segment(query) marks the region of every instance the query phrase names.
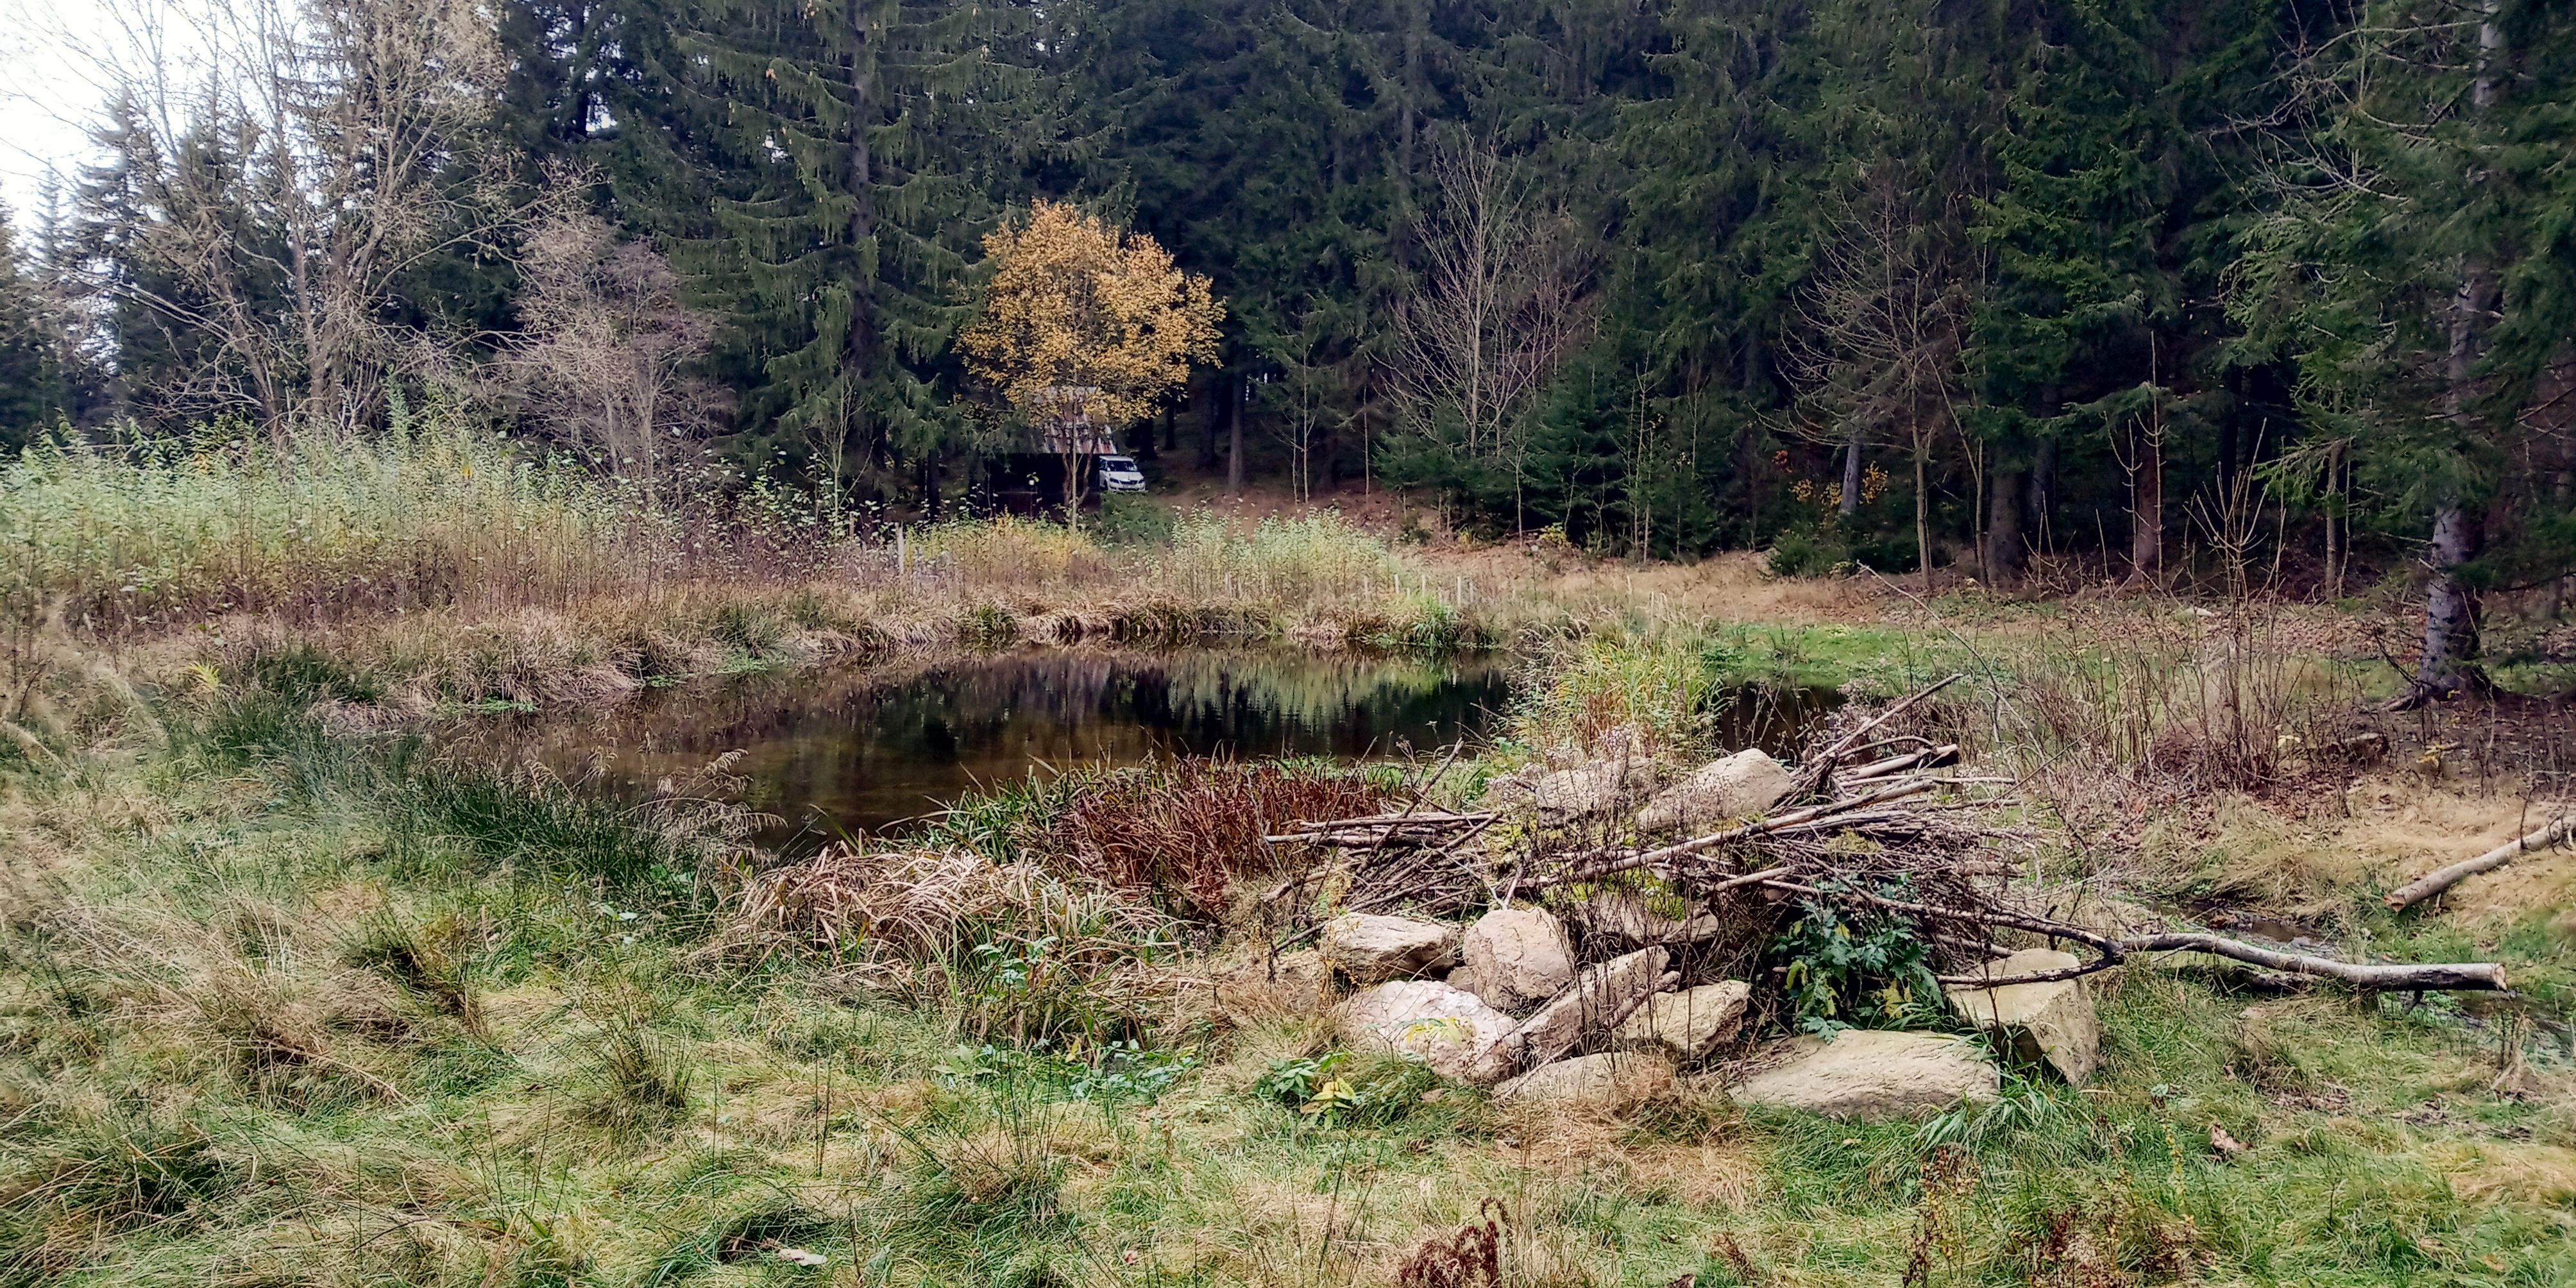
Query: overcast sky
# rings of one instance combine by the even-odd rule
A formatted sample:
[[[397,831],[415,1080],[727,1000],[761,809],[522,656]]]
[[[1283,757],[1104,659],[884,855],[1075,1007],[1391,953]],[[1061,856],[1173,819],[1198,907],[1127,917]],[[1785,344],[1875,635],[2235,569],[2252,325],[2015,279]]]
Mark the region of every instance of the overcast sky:
[[[222,0],[0,0],[0,195],[16,213],[21,227],[40,210],[43,181],[49,170],[61,173],[67,196],[82,164],[91,158],[85,131],[108,94],[107,65],[136,63],[142,43],[137,32],[154,19],[171,19],[185,3],[218,3]],[[185,22],[169,21],[166,28],[185,31]]]

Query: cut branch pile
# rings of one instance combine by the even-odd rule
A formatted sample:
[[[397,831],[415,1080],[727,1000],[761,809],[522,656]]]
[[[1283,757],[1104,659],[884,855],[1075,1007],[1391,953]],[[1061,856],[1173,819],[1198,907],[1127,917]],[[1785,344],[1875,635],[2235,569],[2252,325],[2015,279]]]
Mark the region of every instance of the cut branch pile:
[[[1866,741],[1959,678],[1953,675],[1889,706],[1805,759],[1776,813],[1661,844],[1599,845],[1523,816],[1519,841],[1499,853],[1477,845],[1506,815],[1421,809],[1312,822],[1267,840],[1338,848],[1350,857],[1346,911],[1373,912],[1404,906],[1434,916],[1516,896],[1573,897],[1650,878],[1691,903],[1693,920],[1711,917],[1744,930],[1734,966],[1742,967],[1795,919],[1824,907],[1851,923],[1905,922],[1930,951],[1939,982],[1985,987],[2073,979],[2151,955],[2201,954],[2259,968],[2274,985],[2330,980],[2365,991],[2504,989],[2508,984],[2496,963],[2371,964],[2296,953],[2194,930],[2120,935],[2033,911],[2012,896],[2013,852],[2031,839],[2003,814],[2014,798],[2009,783],[1934,774],[1958,761],[1959,747],[1912,735]],[[1987,963],[2040,943],[2076,954],[2072,967],[2006,976],[1986,974]],[[1300,877],[1269,892],[1273,902],[1305,883]],[[2556,839],[2536,834],[2518,848]]]

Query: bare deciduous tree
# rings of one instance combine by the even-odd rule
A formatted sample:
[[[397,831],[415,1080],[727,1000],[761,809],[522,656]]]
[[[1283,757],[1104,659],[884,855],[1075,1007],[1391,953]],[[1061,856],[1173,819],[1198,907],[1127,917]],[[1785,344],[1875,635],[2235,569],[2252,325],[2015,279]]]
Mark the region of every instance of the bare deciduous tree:
[[[1502,460],[1520,477],[1527,449],[1526,416],[1533,398],[1571,350],[1591,332],[1596,315],[1584,242],[1563,212],[1541,204],[1516,165],[1503,159],[1490,143],[1453,139],[1436,150],[1428,167],[1432,200],[1416,231],[1420,271],[1412,289],[1396,301],[1388,386],[1404,427],[1469,457]]]
[[[1257,343],[1279,369],[1276,379],[1264,379],[1255,392],[1273,413],[1272,433],[1290,452],[1293,491],[1300,502],[1310,500],[1315,451],[1351,419],[1335,396],[1352,383],[1329,354],[1337,337],[1336,321],[1312,310],[1298,320],[1295,331],[1258,335]]]
[[[719,421],[725,404],[713,385],[688,375],[689,364],[705,352],[713,333],[711,321],[678,302],[678,281],[666,260],[646,243],[620,241],[612,225],[587,213],[565,210],[552,213],[529,232],[519,261],[526,289],[520,300],[521,332],[510,341],[496,367],[521,407],[538,414],[544,430],[658,496],[671,467],[691,455]]]
[[[110,127],[120,201],[134,218],[92,285],[167,335],[186,339],[169,387],[137,392],[175,415],[246,412],[279,435],[297,427],[351,427],[372,411],[384,376],[419,353],[420,331],[394,323],[400,279],[435,256],[462,247],[493,249],[527,204],[511,193],[500,158],[477,159],[471,145],[507,71],[490,10],[469,0],[250,0],[185,6],[130,0],[131,48],[103,55],[122,90]]]
[[[1897,161],[1883,159],[1868,166],[1829,209],[1810,284],[1798,299],[1797,320],[1784,351],[1789,372],[1803,386],[1805,426],[1814,436],[1845,447],[1845,505],[1856,499],[1859,451],[1871,440],[1902,444],[1912,458],[1920,574],[1928,594],[1930,583],[1927,465],[1940,440],[1959,431],[1959,410],[1966,397],[1961,367],[1973,280],[1972,267],[1947,211],[1924,208],[1929,185]]]

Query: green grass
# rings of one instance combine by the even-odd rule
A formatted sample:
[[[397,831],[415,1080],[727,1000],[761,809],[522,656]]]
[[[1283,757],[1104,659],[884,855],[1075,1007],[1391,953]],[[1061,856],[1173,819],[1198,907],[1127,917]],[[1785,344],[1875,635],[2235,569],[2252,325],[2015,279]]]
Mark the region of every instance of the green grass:
[[[905,986],[880,958],[728,948],[709,913],[738,846],[729,816],[612,809],[564,782],[447,763],[412,741],[334,734],[311,705],[371,682],[321,655],[288,655],[240,687],[165,699],[156,728],[67,768],[23,766],[0,778],[8,889],[0,934],[0,1283],[1386,1285],[1410,1250],[1494,1213],[1511,1284],[1899,1284],[1919,1247],[1930,1284],[2550,1285],[2576,1278],[2576,1134],[2552,1037],[2512,1037],[2537,1083],[2499,1087],[2506,1031],[2452,1003],[2236,996],[2140,967],[2108,986],[2104,1075],[2086,1091],[2018,1081],[2009,1106],[1935,1122],[1862,1125],[1680,1102],[1609,1122],[1523,1113],[1398,1061],[1338,1055],[1315,1017],[1229,1020],[1183,986],[1146,1025],[1047,1024],[1021,1042],[962,1002],[1002,980],[985,946],[1025,950],[1038,930],[1001,919],[963,923],[987,974],[957,973],[949,992]],[[1718,682],[1696,643],[1654,651],[1603,639],[1564,670],[1564,709],[1687,710]],[[2393,955],[2497,954],[2536,994],[2563,997],[2576,954],[2544,915],[2488,929],[2357,914],[2356,927]],[[1041,850],[1080,779],[967,800],[940,835],[1000,862]]]
[[[1700,664],[1715,685],[1756,684],[1787,688],[1834,688],[1869,697],[1896,696],[1936,679],[1968,661],[1958,643],[1919,631],[1894,627],[1829,624],[1805,625],[1739,625],[1709,628],[1697,649]]]

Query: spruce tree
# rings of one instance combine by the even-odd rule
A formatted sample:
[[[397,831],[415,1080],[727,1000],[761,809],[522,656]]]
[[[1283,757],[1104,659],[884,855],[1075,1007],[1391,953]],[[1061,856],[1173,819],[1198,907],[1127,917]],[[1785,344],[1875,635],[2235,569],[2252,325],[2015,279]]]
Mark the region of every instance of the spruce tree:
[[[706,298],[725,310],[746,384],[745,418],[757,442],[806,456],[816,475],[837,488],[874,467],[950,447],[961,428],[944,381],[954,365],[947,346],[963,315],[974,240],[1011,199],[1015,166],[1036,130],[1028,68],[1009,65],[994,52],[1027,46],[1033,9],[1015,5],[961,6],[887,0],[739,0],[703,12],[677,46],[703,67],[694,89],[721,102],[722,116],[685,156],[697,179],[664,199],[706,197],[711,217],[674,257],[700,276]]]

